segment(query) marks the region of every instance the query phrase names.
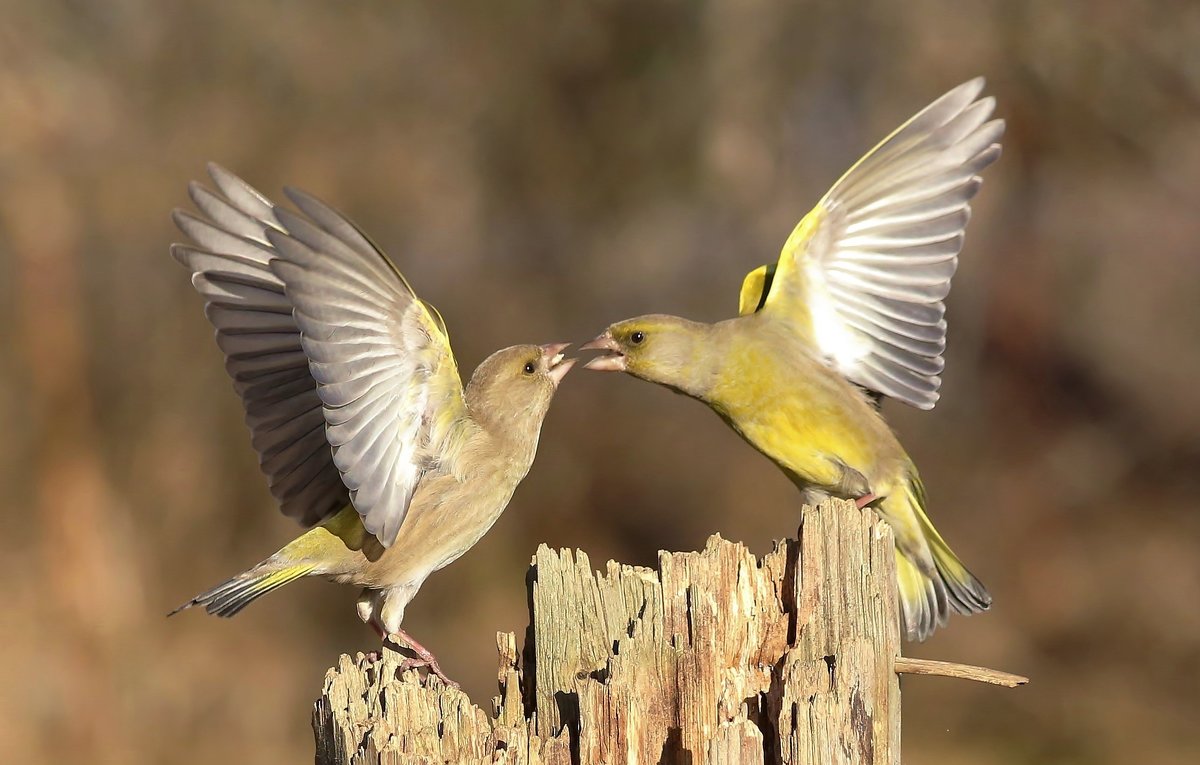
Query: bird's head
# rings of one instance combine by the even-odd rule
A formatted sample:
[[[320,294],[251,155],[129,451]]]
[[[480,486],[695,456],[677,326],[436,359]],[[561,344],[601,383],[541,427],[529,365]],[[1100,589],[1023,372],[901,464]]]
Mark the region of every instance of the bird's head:
[[[565,358],[563,352],[570,343],[554,343],[544,345],[519,345],[503,349],[492,354],[477,367],[466,389],[468,404],[477,416],[485,420],[515,426],[540,426],[559,385],[576,360]]]
[[[704,359],[704,336],[708,326],[670,315],[647,315],[611,324],[601,335],[581,346],[581,350],[587,349],[607,351],[585,364],[585,368],[600,371],[622,371],[642,379],[680,390],[686,393],[690,392],[690,381],[695,378]]]

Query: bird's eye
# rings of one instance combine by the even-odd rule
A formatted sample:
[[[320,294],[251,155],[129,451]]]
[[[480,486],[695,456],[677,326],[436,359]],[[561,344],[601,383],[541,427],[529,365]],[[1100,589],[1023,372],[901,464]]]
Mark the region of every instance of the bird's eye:
[[[645,334],[641,331],[634,331],[630,336],[630,340],[634,345],[640,344],[645,340]]]
[[[532,375],[536,370],[536,365],[532,362],[526,362],[523,369],[524,373],[528,375]]]

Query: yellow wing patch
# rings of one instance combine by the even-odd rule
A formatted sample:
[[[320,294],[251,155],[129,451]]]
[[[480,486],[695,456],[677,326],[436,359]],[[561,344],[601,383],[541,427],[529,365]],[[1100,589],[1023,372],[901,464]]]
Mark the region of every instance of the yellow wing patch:
[[[779,301],[778,295],[787,287],[774,288],[778,284],[782,284],[790,279],[798,281],[796,261],[803,258],[808,246],[825,216],[822,208],[818,205],[799,222],[785,243],[777,263],[763,265],[748,273],[743,282],[739,298],[739,315],[744,316],[762,310],[769,302],[773,304]],[[804,285],[796,285],[802,290]],[[800,304],[804,305],[802,298]]]
[[[748,273],[743,282],[739,298],[739,315],[744,316],[754,313],[761,309],[765,303],[777,267],[774,263],[759,267]]]
[[[782,295],[785,291],[798,292],[803,306],[803,292],[807,289],[804,284],[803,263],[807,256],[810,244],[817,234],[826,216],[823,208],[819,203],[795,227],[783,246],[778,264],[777,277],[774,282],[778,287],[771,290],[764,302],[774,304],[782,299]],[[791,308],[795,310],[802,310],[793,304]]]

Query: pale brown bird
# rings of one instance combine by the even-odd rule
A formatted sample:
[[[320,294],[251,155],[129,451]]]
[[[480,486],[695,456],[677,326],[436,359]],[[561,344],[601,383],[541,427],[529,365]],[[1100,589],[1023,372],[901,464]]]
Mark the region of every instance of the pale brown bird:
[[[709,325],[667,315],[650,315],[618,322],[584,347],[609,351],[585,365],[592,369],[625,372],[703,401],[750,444],[782,468],[811,504],[831,495],[874,507],[894,530],[904,631],[910,639],[924,639],[953,612],[970,613],[988,609],[992,597],[955,555],[927,517],[925,492],[916,468],[880,414],[872,397],[882,394],[923,409],[932,408],[938,397],[946,333],[944,304],[970,215],[969,202],[980,188],[979,172],[998,158],[1004,122],[990,119],[995,100],[979,97],[984,81],[978,78],[952,90],[918,113],[857,162],[798,224],[783,247],[778,263],[753,270],[742,284],[739,317]]]
[[[178,608],[202,605],[211,615],[232,616],[258,597],[299,577],[316,576],[363,588],[357,604],[358,616],[385,638],[416,653],[406,666],[425,666],[448,682],[434,656],[401,628],[405,607],[428,576],[460,557],[492,527],[533,463],[541,426],[557,387],[575,360],[562,357],[567,344],[519,345],[496,352],[477,367],[464,391],[440,314],[417,296],[390,260],[347,219],[306,193],[285,189],[300,214],[279,207],[225,169],[208,166],[218,194],[193,181],[188,193],[205,218],[176,209],[173,220],[196,245],[172,245],[172,256],[191,270],[245,411],[253,445],[282,513],[312,528],[267,559]]]

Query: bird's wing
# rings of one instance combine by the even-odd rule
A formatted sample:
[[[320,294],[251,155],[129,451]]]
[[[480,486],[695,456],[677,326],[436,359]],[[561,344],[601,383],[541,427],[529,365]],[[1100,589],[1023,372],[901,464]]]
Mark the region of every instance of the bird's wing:
[[[854,383],[926,410],[937,402],[946,332],[943,300],[948,293],[970,215],[969,202],[981,186],[980,171],[998,158],[1004,121],[989,120],[994,108],[993,98],[978,98],[985,82],[979,77],[948,92],[907,121],[860,160],[832,188],[790,234],[777,264],[759,267],[745,278],[740,301],[741,314],[762,311],[789,318],[831,365]]]
[[[436,458],[439,446],[467,420],[462,386],[445,328],[435,309],[421,301],[387,257],[347,219],[309,195],[293,190],[285,191],[302,215],[277,206],[228,171],[209,165],[218,194],[194,182],[188,191],[205,218],[176,210],[174,220],[196,246],[174,245],[173,255],[193,272],[193,283],[206,300],[206,310],[243,403],[254,446],[282,512],[308,525],[321,520],[351,501],[367,529],[386,546],[394,541],[417,483]]]

